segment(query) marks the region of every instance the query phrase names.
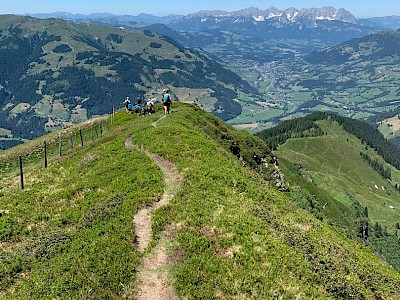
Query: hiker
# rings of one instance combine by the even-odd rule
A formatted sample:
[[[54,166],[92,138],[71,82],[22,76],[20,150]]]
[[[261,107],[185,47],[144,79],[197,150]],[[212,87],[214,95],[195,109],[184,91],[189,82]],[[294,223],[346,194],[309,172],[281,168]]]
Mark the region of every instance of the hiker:
[[[153,112],[154,114],[154,108],[153,110],[154,102],[152,100],[148,100],[147,104],[146,102],[147,110],[147,112],[150,116]]]
[[[140,95],[138,95],[137,98],[137,103],[140,107],[141,105],[141,100],[142,100]]]
[[[128,103],[128,113],[131,114],[133,110],[133,104],[132,103]]]
[[[172,102],[171,97],[169,93],[169,89],[164,89],[163,92],[162,99],[162,103],[165,115],[170,113],[170,107]]]
[[[128,96],[125,100],[124,103],[126,110],[127,113],[131,113],[133,107]]]
[[[134,110],[137,115],[140,113],[141,106],[138,104],[137,103],[134,107]]]
[[[141,113],[144,117],[146,113],[146,108],[144,103],[141,107]]]

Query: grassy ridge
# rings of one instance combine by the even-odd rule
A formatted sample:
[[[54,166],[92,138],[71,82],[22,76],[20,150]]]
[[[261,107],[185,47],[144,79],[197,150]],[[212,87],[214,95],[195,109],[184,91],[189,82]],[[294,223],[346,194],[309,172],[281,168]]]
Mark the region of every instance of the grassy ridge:
[[[160,221],[178,223],[180,229],[175,239],[177,253],[179,253],[179,263],[174,269],[177,290],[180,295],[190,298],[270,298],[279,296],[283,297],[328,298],[352,297],[357,298],[372,298],[380,294],[388,298],[395,298],[399,291],[393,289],[393,284],[382,284],[387,280],[396,282],[400,279],[397,274],[376,258],[365,248],[348,240],[325,224],[318,221],[307,213],[299,209],[283,195],[267,187],[257,174],[248,169],[243,169],[242,164],[191,124],[198,124],[199,114],[194,114],[188,107],[181,107],[177,113],[161,121],[159,127],[145,129],[149,136],[158,135],[158,140],[146,140],[146,134],[134,137],[136,143],[145,144],[152,150],[175,162],[184,174],[185,179],[180,194],[174,198],[166,216],[159,215]]]
[[[135,236],[131,226],[132,218],[140,206],[155,200],[162,194],[162,174],[152,161],[137,151],[124,149],[124,141],[127,135],[126,129],[111,131],[92,144],[66,156],[45,170],[36,169],[26,173],[27,182],[25,192],[20,191],[17,179],[2,183],[2,195],[0,205],[4,213],[0,219],[3,226],[0,234],[1,246],[1,285],[4,298],[19,299],[39,299],[61,297],[65,299],[83,297],[107,298],[117,294],[121,287],[121,283],[128,284],[134,281],[139,255],[133,244]],[[12,186],[6,186],[10,181]]]
[[[400,275],[363,246],[347,239],[332,227],[318,220],[291,201],[284,194],[272,189],[262,176],[246,160],[245,145],[254,146],[259,140],[245,133],[238,133],[214,117],[189,105],[175,104],[173,113],[163,118],[160,113],[142,118],[122,113],[118,114],[111,130],[95,143],[66,156],[47,170],[33,172],[26,192],[18,191],[18,180],[11,178],[2,185],[1,208],[6,207],[9,212],[0,218],[6,217],[11,231],[0,243],[2,299],[41,298],[123,298],[127,289],[135,285],[135,277],[141,257],[133,245],[134,233],[131,227],[131,220],[138,208],[159,197],[162,191],[161,171],[141,153],[124,147],[124,140],[131,135],[133,143],[160,155],[176,164],[183,176],[181,189],[169,205],[158,210],[153,218],[153,233],[156,240],[162,230],[168,229],[172,238],[170,247],[175,263],[171,270],[172,278],[177,294],[188,299],[264,299],[279,298],[334,299],[344,298],[361,299],[395,299],[400,293]],[[239,140],[243,155],[240,160],[232,154],[226,141]]]

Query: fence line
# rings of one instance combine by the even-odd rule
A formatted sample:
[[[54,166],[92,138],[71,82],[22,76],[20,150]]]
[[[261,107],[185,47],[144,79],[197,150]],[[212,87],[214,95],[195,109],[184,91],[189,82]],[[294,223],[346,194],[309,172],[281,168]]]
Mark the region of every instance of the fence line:
[[[46,169],[48,165],[47,156],[47,145],[45,140],[44,143],[44,166]]]
[[[99,123],[95,123],[82,128],[71,131],[67,128],[64,133],[60,130],[57,138],[43,141],[42,146],[38,146],[23,154],[19,154],[17,157],[19,165],[20,181],[22,191],[25,187],[24,180],[24,168],[27,164],[40,162],[40,160],[44,159],[44,168],[48,168],[49,158],[58,156],[60,157],[65,153],[71,153],[74,149],[73,145],[75,136],[80,142],[81,147],[75,147],[76,150],[83,148],[85,144],[95,141],[94,130],[96,131],[96,139],[108,130],[109,130],[109,123],[112,119],[108,118],[108,119]],[[0,170],[4,169],[5,174],[8,170],[13,169],[13,165],[16,166],[12,158],[0,161]],[[69,149],[65,147],[67,144],[69,139]],[[0,172],[0,178],[3,176]]]
[[[19,155],[19,161],[20,171],[20,175],[21,189],[24,190],[24,183],[23,168],[22,157],[23,156]]]

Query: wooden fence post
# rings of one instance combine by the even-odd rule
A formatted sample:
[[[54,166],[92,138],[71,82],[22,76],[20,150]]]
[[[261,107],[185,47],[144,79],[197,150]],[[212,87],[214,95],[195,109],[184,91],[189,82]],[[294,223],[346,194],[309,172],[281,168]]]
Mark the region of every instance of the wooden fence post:
[[[79,131],[81,144],[82,148],[83,146],[83,140],[82,131],[80,128]]]
[[[47,145],[45,140],[44,143],[44,166],[46,169],[48,165],[47,156]]]
[[[73,150],[73,134],[71,131],[69,135],[70,146],[70,150]]]
[[[59,133],[59,155],[61,158],[62,154],[62,143],[61,134],[61,130]]]
[[[23,172],[22,157],[23,156],[19,155],[19,159],[20,171],[20,177],[21,185],[21,189],[24,190],[24,183]]]

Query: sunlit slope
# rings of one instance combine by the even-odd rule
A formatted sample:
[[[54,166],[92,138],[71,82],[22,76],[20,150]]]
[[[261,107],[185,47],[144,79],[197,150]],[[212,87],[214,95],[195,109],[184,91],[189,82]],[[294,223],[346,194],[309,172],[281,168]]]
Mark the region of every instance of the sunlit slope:
[[[343,130],[336,122],[326,121],[318,121],[319,126],[328,134],[318,137],[310,137],[289,139],[286,143],[280,146],[276,154],[294,164],[301,165],[313,183],[339,202],[350,208],[355,199],[363,206],[368,206],[369,217],[372,222],[378,222],[383,225],[387,225],[392,231],[400,216],[400,193],[395,191],[391,182],[385,179],[363,160],[360,154],[362,152],[378,160],[391,170],[393,182],[399,182],[399,171],[385,163],[372,149],[362,144],[360,140]]]
[[[187,299],[267,299],[277,298],[332,299],[346,298],[361,299],[397,299],[400,292],[400,275],[363,246],[347,239],[340,233],[290,202],[283,193],[277,191],[259,174],[260,166],[254,166],[249,159],[253,152],[259,155],[264,154],[270,165],[269,151],[262,142],[246,133],[238,133],[215,117],[190,105],[174,104],[173,112],[165,117],[159,112],[151,116],[140,117],[122,112],[117,114],[113,121],[99,138],[77,147],[58,158],[56,152],[49,161],[49,168],[43,169],[39,159],[27,169],[25,192],[20,190],[17,172],[5,174],[1,183],[0,216],[0,299],[35,299],[123,298],[137,287],[137,271],[143,256],[136,247],[132,219],[139,209],[160,198],[163,188],[162,174],[157,165],[145,156],[140,149],[159,154],[177,166],[183,178],[180,189],[168,205],[156,211],[152,219],[154,240],[148,251],[155,245],[163,231],[167,230],[172,267],[168,270],[177,296]],[[240,159],[230,151],[233,142],[240,147]],[[125,148],[125,142],[129,136],[138,148]]]

